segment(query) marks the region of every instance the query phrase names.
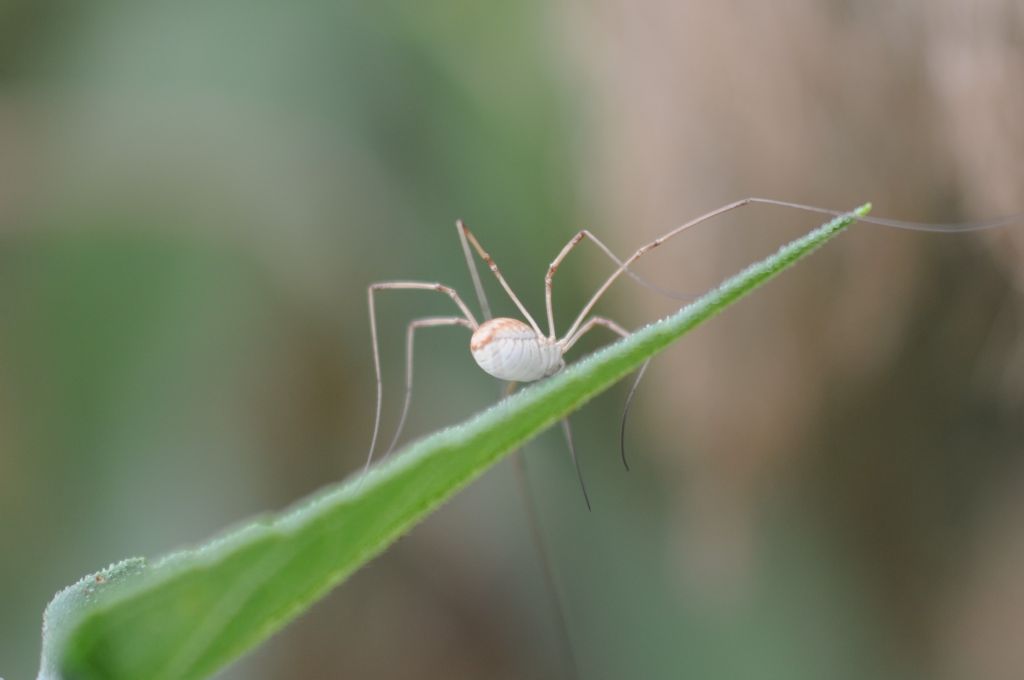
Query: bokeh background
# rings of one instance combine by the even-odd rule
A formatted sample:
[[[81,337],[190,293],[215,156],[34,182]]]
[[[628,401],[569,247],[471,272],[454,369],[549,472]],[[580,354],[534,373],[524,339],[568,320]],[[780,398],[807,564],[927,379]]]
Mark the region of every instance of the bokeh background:
[[[160,555],[262,511],[280,508],[359,468],[370,437],[374,394],[364,287],[379,279],[439,280],[472,295],[452,221],[465,217],[531,309],[541,310],[545,266],[575,230],[587,226],[623,255],[680,222],[739,197],[759,195],[845,209],[870,199],[878,216],[944,222],[986,218],[1024,209],[1024,8],[1018,0],[631,2],[442,2],[6,0],[0,4],[0,673],[9,680],[34,676],[42,609],[55,590],[120,557]],[[630,432],[633,472],[617,464],[617,426],[625,385],[596,400],[573,419],[595,510],[587,514],[558,432],[546,433],[526,451],[583,678],[905,678],[1008,680],[1024,674],[1024,228],[941,236],[859,224],[806,263],[696,332],[658,359],[634,405]],[[564,678],[542,579],[509,463],[504,462],[266,645],[222,674],[224,678]],[[819,222],[815,217],[775,208],[744,208],[659,249],[639,270],[665,287],[693,295]],[[470,360],[464,329],[440,329],[420,335],[410,438],[458,421],[495,401],[496,387]],[[393,426],[400,403],[403,327],[415,315],[448,313],[447,300],[429,294],[393,293],[380,298],[387,426]],[[556,307],[564,325],[611,268],[598,252],[582,246],[556,278]],[[600,308],[633,329],[679,306],[626,280]],[[499,312],[513,311],[488,281]]]

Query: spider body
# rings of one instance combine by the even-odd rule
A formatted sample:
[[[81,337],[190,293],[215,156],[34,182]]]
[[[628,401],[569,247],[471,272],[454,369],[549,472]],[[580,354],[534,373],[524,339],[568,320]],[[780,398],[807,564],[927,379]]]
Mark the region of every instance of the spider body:
[[[562,350],[559,344],[542,335],[538,335],[528,324],[514,318],[495,318],[482,323],[474,332],[470,341],[470,350],[475,361],[486,373],[501,380],[512,382],[532,382],[555,374],[565,366]]]

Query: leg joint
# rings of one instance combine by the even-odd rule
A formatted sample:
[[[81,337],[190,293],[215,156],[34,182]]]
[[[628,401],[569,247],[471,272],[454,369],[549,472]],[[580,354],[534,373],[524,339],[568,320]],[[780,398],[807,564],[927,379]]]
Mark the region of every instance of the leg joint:
[[[443,293],[454,299],[457,295],[456,291],[452,288],[442,284],[436,284],[434,287],[435,290]]]

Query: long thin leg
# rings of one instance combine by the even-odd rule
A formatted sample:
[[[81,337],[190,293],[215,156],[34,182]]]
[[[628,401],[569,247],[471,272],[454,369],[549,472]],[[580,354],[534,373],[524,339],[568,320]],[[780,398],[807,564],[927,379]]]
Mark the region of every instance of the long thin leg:
[[[460,231],[465,236],[476,251],[489,267],[501,285],[538,336],[543,336],[543,333],[535,320],[507,283],[493,259],[482,247],[471,231],[460,221],[458,224]]]
[[[776,206],[835,216],[846,214],[842,212],[803,204],[756,197],[749,197],[731,203],[704,214],[673,229],[662,236],[642,246],[621,264],[616,271],[612,273],[582,309],[565,337],[573,336],[583,321],[606,291],[630,265],[646,253],[689,228],[708,220],[741,207],[753,204]],[[1024,214],[1016,214],[1011,216],[978,222],[955,224],[933,224],[866,217],[857,217],[857,221],[910,230],[950,232],[961,232],[998,227],[1021,222],[1024,218]]]
[[[953,233],[960,233],[990,229],[1024,223],[1024,212],[1019,212],[1010,215],[989,219],[968,222],[950,223],[933,223],[898,220],[867,216],[857,216],[857,221],[895,228],[914,231]],[[785,201],[763,198],[751,197],[745,200],[749,203],[791,208],[836,217],[847,213],[841,211]]]
[[[618,266],[623,268],[626,274],[639,284],[669,298],[680,300],[689,300],[692,296],[686,296],[661,287],[646,280],[631,270],[625,267],[623,261],[619,258],[589,230],[581,230],[565,245],[558,255],[552,262],[545,277],[545,299],[548,325],[549,329],[549,339],[556,340],[552,300],[552,289],[553,277],[564,259],[575,247],[585,239],[589,239],[593,243]]]
[[[564,434],[570,453],[571,459],[573,463],[588,511],[592,510],[590,500],[576,453],[569,418],[565,417],[561,422]]]
[[[626,426],[632,402],[640,384],[646,372],[651,360],[647,359],[638,371],[626,399],[623,410],[620,426],[620,456],[626,472],[630,470],[626,454]]]
[[[606,291],[618,278],[626,268],[647,252],[659,246],[664,242],[691,227],[717,216],[751,203],[752,199],[748,199],[737,201],[709,212],[679,226],[662,236],[642,246],[636,251],[614,272],[606,280],[583,308],[566,334],[565,339],[572,339],[583,321]]]
[[[461,219],[456,221],[456,225],[465,259],[470,273],[479,304],[480,304],[484,320],[489,320],[492,316],[491,311],[486,294],[483,287],[475,261],[472,256],[466,233],[467,229]]]
[[[415,331],[420,328],[431,327],[460,325],[472,329],[469,321],[462,317],[429,317],[411,321],[407,328],[406,349],[406,379],[404,400],[399,422],[393,437],[385,453],[385,457],[393,451],[403,430],[410,407],[413,383],[413,363]]]
[[[630,470],[627,459],[625,444],[625,433],[627,420],[631,405],[643,377],[651,360],[647,359],[638,371],[626,399],[620,426],[620,456],[626,470]],[[563,351],[567,351],[573,345],[585,334],[597,326],[606,327],[622,337],[626,337],[630,334],[615,322],[603,317],[592,317],[582,326],[575,336],[569,339]]]
[[[549,553],[547,541],[544,534],[527,468],[527,462],[521,450],[514,457],[513,461],[518,482],[518,486],[526,512],[531,537],[540,559],[545,585],[548,595],[552,613],[558,633],[567,678],[578,680],[579,676],[578,666],[569,630],[568,621],[565,610],[564,600]]]
[[[368,470],[373,457],[379,433],[382,407],[382,384],[375,307],[374,293],[379,290],[424,290],[441,292],[447,295],[453,300],[465,317],[471,328],[475,330],[478,326],[476,319],[454,289],[439,283],[413,282],[407,281],[390,281],[371,284],[368,288],[368,304],[377,394],[375,419],[371,443],[364,468],[364,472]]]

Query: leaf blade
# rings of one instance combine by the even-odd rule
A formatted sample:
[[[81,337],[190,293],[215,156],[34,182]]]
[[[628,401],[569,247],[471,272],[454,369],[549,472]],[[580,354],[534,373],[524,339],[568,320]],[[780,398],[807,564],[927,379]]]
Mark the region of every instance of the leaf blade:
[[[60,667],[67,678],[116,680],[134,678],[201,678],[211,674],[274,633],[502,457],[618,381],[687,332],[808,255],[870,209],[868,204],[833,220],[746,269],[690,305],[575,364],[548,380],[519,392],[458,427],[429,436],[371,470],[365,477],[335,484],[276,517],[259,520],[197,548],[176,553],[151,566],[134,587],[124,587],[86,612],[69,633]]]

